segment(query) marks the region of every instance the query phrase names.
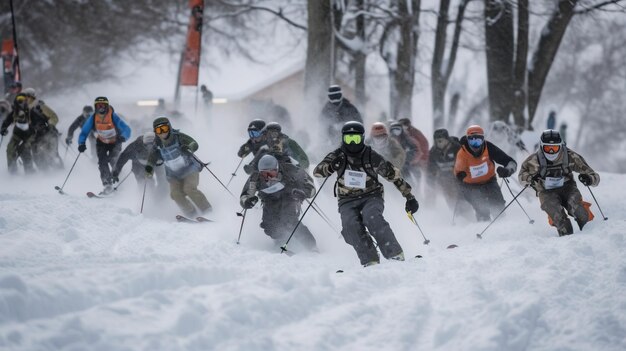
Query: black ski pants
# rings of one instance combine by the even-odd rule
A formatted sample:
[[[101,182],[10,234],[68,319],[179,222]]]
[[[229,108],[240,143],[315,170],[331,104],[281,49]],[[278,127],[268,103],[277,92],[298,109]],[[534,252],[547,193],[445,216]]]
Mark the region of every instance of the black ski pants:
[[[267,199],[263,201],[263,208],[262,221],[260,225],[264,230],[265,234],[269,236],[276,241],[280,245],[284,244],[295,227],[298,222],[301,209],[301,201],[284,197],[274,199]],[[311,232],[304,223],[300,223],[292,238],[308,250],[317,250],[316,240]]]
[[[100,174],[101,179],[104,186],[112,184],[112,170],[115,166],[115,164],[121,152],[121,143],[116,143],[110,144],[104,143],[99,140],[96,143],[96,151],[98,159],[98,163]]]
[[[342,235],[345,241],[354,248],[362,265],[374,261],[379,262],[379,257],[376,248],[373,242],[372,237],[376,240],[383,256],[386,258],[390,258],[399,254],[403,251],[387,221],[383,218],[384,202],[382,195],[378,194],[340,203],[339,208],[342,224]]]
[[[497,182],[497,177],[494,177],[484,184],[461,184],[461,191],[464,197],[473,207],[476,213],[476,217],[478,221],[487,221],[491,220],[491,213],[496,213],[502,210],[506,204],[500,188]]]

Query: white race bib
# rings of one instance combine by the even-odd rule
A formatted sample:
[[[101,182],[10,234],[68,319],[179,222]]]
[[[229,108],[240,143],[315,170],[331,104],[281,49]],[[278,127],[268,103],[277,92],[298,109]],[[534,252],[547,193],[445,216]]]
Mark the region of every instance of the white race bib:
[[[280,182],[276,182],[276,183],[264,189],[259,190],[267,194],[272,194],[282,190],[286,187],[285,186],[284,184]]]
[[[27,123],[22,123],[16,122],[16,127],[24,131],[28,131],[29,127],[29,124]]]
[[[184,158],[182,155],[172,160],[169,160],[165,161],[166,166],[171,170],[173,171],[177,171],[181,169],[186,166],[186,163]]]
[[[348,187],[360,189],[365,189],[366,181],[367,174],[364,172],[350,170],[346,170],[344,174],[344,185]]]
[[[562,187],[564,184],[564,177],[546,177],[544,181],[544,188],[548,190]]]
[[[488,164],[489,163],[485,162],[477,166],[471,166],[469,167],[471,176],[471,178],[477,178],[487,174],[488,172]]]
[[[115,129],[114,128],[112,129],[104,130],[100,130],[97,132],[100,137],[105,140],[113,139],[116,135],[117,134]]]

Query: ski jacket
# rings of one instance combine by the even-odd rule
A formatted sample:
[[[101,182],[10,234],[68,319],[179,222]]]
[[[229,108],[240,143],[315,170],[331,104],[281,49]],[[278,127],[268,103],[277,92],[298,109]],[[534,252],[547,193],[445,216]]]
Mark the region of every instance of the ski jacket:
[[[341,159],[342,167],[337,173],[337,179],[335,185],[335,193],[338,197],[340,205],[349,201],[362,198],[368,196],[383,196],[384,190],[383,186],[378,180],[378,174],[394,184],[404,197],[411,197],[411,187],[401,176],[401,171],[390,162],[386,160],[379,154],[366,145],[360,153],[356,154],[349,153],[343,150],[343,146],[329,153],[314,169],[314,176],[322,178],[328,177],[334,172],[330,167],[331,163],[337,158]]]
[[[23,139],[27,138],[35,132],[31,125],[31,118],[28,109],[24,109],[19,107],[14,107],[12,112],[6,117],[1,126],[0,130],[6,130],[11,124],[16,123],[13,129],[13,133]]]
[[[120,155],[116,163],[114,170],[114,174],[119,174],[123,168],[126,163],[130,160],[132,160],[133,165],[138,164],[145,166],[148,164],[148,159],[152,150],[153,146],[144,144],[143,140],[143,136],[140,136],[127,146],[124,150]]]
[[[162,160],[165,167],[167,179],[176,179],[180,180],[185,178],[190,174],[194,172],[199,172],[202,168],[202,164],[193,156],[193,152],[197,151],[198,145],[196,141],[191,137],[176,130],[171,130],[169,137],[164,142],[158,137],[155,138],[155,147],[149,155],[147,164],[153,167]]]
[[[449,142],[444,149],[438,149],[435,145],[430,149],[429,156],[428,172],[431,177],[446,175],[452,176],[454,168],[457,153],[461,147],[459,140],[455,137],[448,137]]]
[[[365,143],[371,146],[372,149],[378,153],[385,159],[390,161],[396,168],[402,169],[405,165],[406,157],[406,153],[399,141],[391,137],[387,137],[387,142],[383,145],[379,145],[375,142],[373,138],[366,139]]]
[[[571,184],[575,186],[576,183],[573,177],[573,172],[588,175],[592,180],[592,186],[598,186],[600,179],[599,174],[594,171],[587,163],[582,156],[566,147],[563,148],[568,152],[561,152],[561,155],[553,162],[548,161],[540,150],[526,158],[520,168],[518,179],[522,185],[526,185],[530,184],[538,193],[548,190],[556,189]],[[532,178],[538,174],[541,178],[536,182],[532,182]]]
[[[416,146],[415,155],[412,157],[419,161],[417,162],[422,166],[426,166],[428,161],[429,153],[429,144],[427,139],[422,132],[413,126],[409,126],[407,132],[403,132],[403,134],[408,133],[409,137],[416,141]]]
[[[321,119],[327,123],[334,124],[342,124],[349,121],[356,121],[363,122],[361,115],[358,110],[348,99],[344,97],[339,105],[336,105],[328,101],[324,106],[321,112]]]
[[[75,130],[82,127],[87,119],[86,117],[81,114],[76,118],[68,128],[67,137],[68,138],[72,139],[74,134]],[[90,138],[95,138],[95,137],[92,132],[89,135]]]
[[[465,136],[463,136],[460,141],[461,147],[457,154],[454,169],[455,177],[461,172],[465,172],[466,176],[462,181],[466,184],[484,184],[490,181],[496,176],[495,167],[495,163],[502,165],[510,169],[512,174],[517,168],[516,162],[509,156],[496,146],[485,139],[481,152],[476,153],[472,151]]]
[[[113,132],[105,132],[104,129],[100,130],[100,131],[96,129],[96,118],[105,123],[108,123],[108,117],[105,117],[106,120],[102,121],[101,117],[96,117],[95,111],[87,118],[82,127],[79,137],[78,144],[85,144],[86,139],[93,130],[97,136],[98,140],[103,141],[109,139],[111,136],[106,133],[113,134]],[[110,116],[110,120],[115,132],[114,141],[111,143],[121,142],[120,137],[125,140],[129,140],[131,133],[131,129],[119,116],[111,106],[106,116]],[[104,134],[101,139],[101,133]]]
[[[265,142],[261,141],[256,142],[251,139],[248,139],[239,149],[237,153],[238,157],[243,158],[252,153],[253,156],[256,156],[262,146],[265,145]]]
[[[312,198],[316,193],[313,180],[304,170],[291,164],[283,164],[279,166],[279,175],[277,180],[267,181],[261,177],[259,172],[255,172],[251,174],[243,188],[240,198],[240,203],[243,207],[246,201],[250,198],[258,195],[262,202],[275,201],[300,201],[304,200],[293,195],[295,189],[301,190],[307,198]]]

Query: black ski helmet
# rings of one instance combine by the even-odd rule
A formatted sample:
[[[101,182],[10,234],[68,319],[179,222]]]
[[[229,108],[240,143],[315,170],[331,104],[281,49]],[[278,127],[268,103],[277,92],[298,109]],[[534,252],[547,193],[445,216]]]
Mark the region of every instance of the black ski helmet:
[[[544,131],[543,132],[540,139],[542,144],[562,144],[562,139],[559,131],[550,129]]]
[[[361,152],[365,147],[364,140],[364,136],[365,130],[363,124],[357,121],[350,121],[346,122],[342,128],[342,148],[346,153],[353,154],[357,154]],[[361,136],[360,144],[352,143],[347,144],[345,141],[344,135],[357,134]]]
[[[265,121],[261,119],[256,119],[252,121],[251,121],[248,126],[248,131],[261,131],[266,125]]]
[[[264,126],[264,131],[268,132],[271,131],[281,132],[282,130],[282,128],[280,124],[276,122],[271,122]]]
[[[342,131],[342,135],[349,134],[364,134],[365,130],[363,124],[357,121],[348,121],[350,122],[346,122],[342,128],[341,133]]]
[[[449,138],[449,134],[447,129],[445,129],[441,128],[443,129],[438,129],[434,131],[434,139],[447,139]]]

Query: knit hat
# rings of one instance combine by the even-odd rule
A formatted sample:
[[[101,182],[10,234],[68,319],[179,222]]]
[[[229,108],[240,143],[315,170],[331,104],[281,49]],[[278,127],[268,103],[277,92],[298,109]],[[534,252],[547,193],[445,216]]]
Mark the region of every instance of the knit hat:
[[[372,137],[384,136],[388,136],[388,132],[386,126],[381,122],[377,122],[372,125],[370,133]]]

